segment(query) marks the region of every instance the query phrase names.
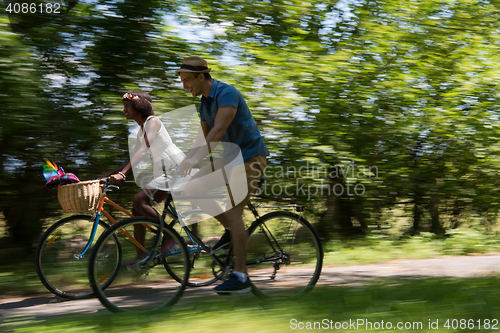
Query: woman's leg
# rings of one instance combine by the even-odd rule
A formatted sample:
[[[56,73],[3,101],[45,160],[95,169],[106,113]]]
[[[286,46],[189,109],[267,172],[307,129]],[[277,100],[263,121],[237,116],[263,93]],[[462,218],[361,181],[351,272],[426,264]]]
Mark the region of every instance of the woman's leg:
[[[134,216],[146,216],[155,218],[159,218],[157,212],[153,209],[152,205],[151,198],[153,198],[155,202],[160,203],[164,201],[168,196],[168,192],[154,189],[146,189],[141,190],[134,195],[133,200],[133,205],[132,212]]]
[[[142,189],[134,195],[133,200],[133,207],[132,212],[134,216],[146,216],[155,218],[159,218],[157,213],[151,205],[151,197],[153,197],[154,201],[159,203],[165,200],[169,194],[165,191],[150,189]],[[141,244],[145,244],[145,227],[137,223],[134,227],[134,236],[137,241]],[[141,250],[137,248],[137,253],[136,260],[142,259],[143,254]]]

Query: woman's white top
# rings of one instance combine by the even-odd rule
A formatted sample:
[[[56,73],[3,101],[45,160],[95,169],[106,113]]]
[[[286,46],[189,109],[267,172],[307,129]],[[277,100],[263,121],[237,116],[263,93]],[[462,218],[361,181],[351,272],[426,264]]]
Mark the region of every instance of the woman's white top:
[[[150,153],[153,159],[153,162],[156,163],[163,161],[167,168],[172,165],[180,163],[185,158],[185,154],[173,143],[171,138],[162,122],[158,118],[154,116],[149,116],[146,120],[143,125],[139,130],[137,135],[141,143],[144,141],[144,129],[150,120],[156,121],[160,124],[160,128],[157,132],[153,142],[149,141],[150,149]]]
[[[146,187],[162,190],[169,190],[168,184],[167,182],[170,177],[165,178],[164,170],[175,164],[180,164],[185,157],[185,154],[173,143],[171,138],[162,122],[156,116],[149,116],[137,133],[137,143],[144,144],[145,137],[144,133],[144,129],[149,121],[156,121],[161,125],[152,142],[148,136],[149,147],[148,151],[150,156],[149,158],[153,166],[152,175],[147,176],[147,171],[142,178],[144,179],[137,184],[143,188],[145,183],[144,180],[149,178]]]

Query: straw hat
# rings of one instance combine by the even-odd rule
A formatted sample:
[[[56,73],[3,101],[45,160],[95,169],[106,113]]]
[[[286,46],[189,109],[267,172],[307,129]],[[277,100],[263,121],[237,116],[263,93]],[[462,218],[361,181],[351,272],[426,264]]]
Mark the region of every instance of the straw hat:
[[[191,56],[193,57],[185,57],[182,64],[180,69],[176,70],[176,73],[185,72],[192,72],[207,73],[211,71],[211,68],[208,68],[208,65],[206,61],[200,57],[196,56]]]

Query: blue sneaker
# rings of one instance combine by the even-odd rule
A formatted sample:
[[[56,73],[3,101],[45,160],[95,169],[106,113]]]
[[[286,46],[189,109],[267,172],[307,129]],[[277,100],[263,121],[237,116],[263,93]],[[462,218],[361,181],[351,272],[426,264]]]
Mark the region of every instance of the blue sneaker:
[[[220,250],[219,249],[229,245],[231,242],[230,230],[225,229],[225,232],[219,240],[212,248],[213,252],[214,251]]]
[[[213,289],[216,293],[220,294],[241,293],[246,293],[252,290],[252,286],[250,281],[247,276],[246,282],[241,282],[235,274],[231,273],[228,278],[221,284]]]

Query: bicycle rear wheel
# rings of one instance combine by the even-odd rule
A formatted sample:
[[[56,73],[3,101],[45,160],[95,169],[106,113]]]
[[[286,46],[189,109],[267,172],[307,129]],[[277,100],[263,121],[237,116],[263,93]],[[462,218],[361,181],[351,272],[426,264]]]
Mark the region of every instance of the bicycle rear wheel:
[[[214,260],[207,251],[203,250],[186,232],[177,221],[172,227],[184,238],[187,245],[191,264],[191,269],[187,286],[194,287],[207,286],[223,279],[225,272]],[[189,227],[190,231],[196,235],[204,244],[210,248],[217,243],[224,231],[223,226],[214,218],[207,215],[202,210],[196,209],[184,214],[183,220]],[[214,254],[226,265],[229,257],[229,246],[217,250]],[[170,268],[167,263],[166,268],[175,280],[182,283],[182,277],[177,276]]]
[[[314,287],[320,276],[323,258],[323,251],[318,235],[310,223],[295,213],[282,211],[268,213],[258,219],[250,226],[249,231],[247,258],[247,272],[251,282],[254,286],[253,290],[256,295],[263,297],[291,297],[307,293]]]
[[[189,259],[185,243],[172,228],[164,224],[163,229],[163,236],[165,240],[159,243],[168,245],[168,249],[163,249],[164,253],[162,255],[162,246],[154,247],[159,236],[159,220],[147,217],[133,217],[121,221],[109,228],[98,240],[89,261],[89,279],[93,289],[102,304],[112,312],[138,312],[153,311],[174,305],[182,294],[189,276]],[[120,240],[122,252],[122,263],[113,282],[105,289],[101,287],[101,281],[106,278],[106,273],[115,260],[113,251],[108,251],[113,242],[114,236]],[[170,276],[165,268],[165,261],[169,266],[178,276],[184,278],[180,284]],[[145,237],[140,237],[142,232]]]
[[[88,280],[88,259],[92,250],[91,246],[84,257],[80,257],[89,239],[94,222],[92,216],[76,215],[58,221],[46,230],[39,242],[37,247],[35,265],[39,278],[46,288],[57,296],[68,299],[77,299],[91,297],[93,293]],[[101,283],[104,289],[108,286],[116,275],[116,270],[120,266],[121,254],[118,239],[110,239],[109,250],[114,252],[115,263],[109,266],[110,271],[107,276]],[[103,221],[99,221],[94,240],[98,238],[109,226]]]

